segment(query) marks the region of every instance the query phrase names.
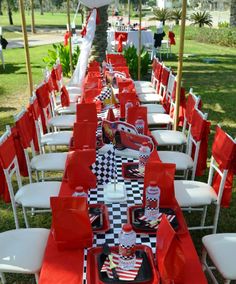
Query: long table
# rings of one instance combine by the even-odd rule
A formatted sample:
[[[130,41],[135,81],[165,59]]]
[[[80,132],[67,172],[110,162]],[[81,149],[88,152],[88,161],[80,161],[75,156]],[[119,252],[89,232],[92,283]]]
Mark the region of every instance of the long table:
[[[86,284],[87,260],[87,249],[83,250],[78,250],[58,251],[53,239],[52,235],[50,235],[47,246],[44,259],[39,281],[40,284],[68,283],[73,284]],[[128,199],[126,203],[121,204],[115,203],[107,205],[109,210],[110,228],[109,232],[96,234],[94,236],[93,247],[101,246],[106,241],[110,246],[114,245],[118,245],[118,238],[122,224],[127,223],[127,208],[132,205],[136,205],[141,204],[143,181],[131,180],[124,180],[122,176],[122,172],[121,168],[122,162],[133,162],[133,159],[116,157],[117,171],[118,169],[117,180],[125,184]],[[187,232],[180,236],[182,245],[188,260],[186,264],[185,284],[205,284],[207,281],[203,272],[195,249],[191,239],[190,234]],[[89,204],[99,203],[103,203],[103,186],[100,185],[95,189],[90,190],[89,195]],[[156,240],[156,236],[141,235],[137,235],[137,244],[141,244],[146,245],[152,248],[153,253],[155,253]],[[72,191],[68,186],[66,181],[63,181],[60,193],[60,196],[72,195]],[[179,224],[182,229],[186,226],[182,213],[178,205],[176,213],[177,215]]]

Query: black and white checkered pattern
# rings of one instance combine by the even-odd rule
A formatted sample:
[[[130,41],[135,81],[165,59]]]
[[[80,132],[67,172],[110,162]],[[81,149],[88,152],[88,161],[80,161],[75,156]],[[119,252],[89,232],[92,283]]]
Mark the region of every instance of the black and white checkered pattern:
[[[106,204],[108,208],[110,224],[110,229],[107,233],[94,234],[94,238],[93,247],[101,246],[106,242],[111,246],[119,244],[119,234],[121,230],[122,225],[127,222],[127,208],[133,205],[137,205],[142,203],[143,180],[124,180],[122,176],[122,163],[132,162],[135,160],[128,158],[120,157],[116,157],[117,175],[117,182],[125,184],[127,195],[127,203],[118,203]],[[103,185],[98,185],[96,189],[90,189],[88,199],[90,204],[99,203],[104,203],[103,194]],[[156,237],[143,234],[143,235],[137,234],[136,243],[146,245],[152,248],[152,249],[155,254]],[[83,284],[87,284],[86,277],[87,255],[87,250],[85,250]]]
[[[96,162],[92,165],[92,171],[97,177],[97,183],[103,185],[101,184],[106,184],[116,177],[116,171],[115,154],[115,150],[113,146],[112,148],[108,150],[105,154],[99,155],[98,154]]]
[[[111,98],[112,94],[112,88],[110,87],[104,87],[101,92],[100,95],[95,98],[95,102],[96,101],[100,100],[102,102],[107,99]]]

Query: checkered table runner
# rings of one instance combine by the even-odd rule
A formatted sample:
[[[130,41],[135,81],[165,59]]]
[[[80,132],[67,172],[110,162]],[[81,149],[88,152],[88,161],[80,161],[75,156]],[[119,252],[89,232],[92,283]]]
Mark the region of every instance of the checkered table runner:
[[[119,243],[118,239],[119,233],[121,229],[122,224],[127,223],[127,208],[132,205],[136,205],[141,204],[141,200],[143,184],[143,181],[136,181],[124,180],[122,176],[122,162],[134,162],[133,159],[126,158],[116,157],[117,171],[118,171],[117,176],[118,182],[126,183],[125,184],[127,195],[127,202],[122,204],[123,203],[118,203],[106,204],[108,208],[109,213],[110,227],[111,227],[109,231],[105,233],[99,234],[94,234],[94,240],[93,247],[101,246],[106,242],[109,246],[118,245]],[[89,193],[88,199],[90,204],[99,203],[104,203],[103,198],[103,185],[98,185],[98,189],[92,189]],[[137,235],[136,243],[146,245],[152,248],[155,254],[155,250],[156,240],[155,236],[141,235]],[[83,284],[87,284],[86,277],[87,255],[87,250],[85,250]]]

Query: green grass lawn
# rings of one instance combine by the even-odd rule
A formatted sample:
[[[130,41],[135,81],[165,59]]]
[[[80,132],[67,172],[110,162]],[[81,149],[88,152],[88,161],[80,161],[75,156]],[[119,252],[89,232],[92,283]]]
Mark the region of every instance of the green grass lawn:
[[[45,11],[44,15],[40,15],[39,11],[35,11],[35,23],[36,31],[39,30],[47,28],[48,30],[59,29],[65,29],[66,31],[67,19],[67,14],[65,13],[46,13]],[[17,12],[13,13],[13,21],[14,25],[9,25],[8,15],[5,12],[3,16],[0,16],[0,24],[3,28],[3,36],[7,39],[21,37],[21,17],[19,13]],[[31,29],[31,16],[30,14],[26,12],[25,14],[26,18],[26,22],[27,28],[30,33]],[[81,16],[82,15],[78,14],[75,21],[76,27],[77,29],[81,27]],[[71,21],[72,21],[74,17],[74,13],[71,12]]]
[[[203,105],[203,110],[209,114],[209,119],[211,122],[211,132],[209,146],[209,157],[215,127],[218,123],[233,136],[236,137],[236,117],[235,113],[236,107],[236,85],[235,81],[236,65],[236,49],[200,43],[194,41],[186,40],[184,53],[192,56],[184,57],[183,74],[183,84],[187,90],[192,87],[195,92],[202,97]],[[27,88],[27,79],[24,56],[24,49],[7,50],[4,53],[6,67],[5,71],[0,64],[0,132],[2,133],[5,129],[5,125],[13,122],[12,116],[18,112],[22,106],[28,105],[29,95]],[[236,187],[234,184],[233,200],[230,208],[222,209],[218,229],[219,232],[236,232]],[[42,70],[45,66],[41,59],[47,54],[48,46],[30,48],[32,70],[34,85],[39,84],[42,80]],[[0,202],[0,231],[14,228],[14,224],[11,207]],[[177,33],[177,45],[172,48],[173,53],[171,58],[163,58],[166,65],[171,67],[175,72],[177,69],[178,37]],[[30,222],[33,226],[50,226],[50,218],[46,218],[42,215],[34,216]],[[210,232],[208,231],[191,233],[194,241],[199,253],[201,249],[201,237]],[[9,283],[13,283],[17,279],[22,279],[20,283],[30,283],[24,278],[15,276],[9,279]],[[186,213],[187,222],[195,221],[195,215]],[[216,59],[215,63],[210,64],[203,61],[204,58],[209,58]],[[54,20],[50,19],[50,15],[47,15],[48,20],[47,24],[53,24]],[[206,181],[207,174],[199,180]],[[59,24],[63,24],[63,19],[59,17],[60,21]],[[21,224],[23,227],[23,221],[21,217]]]

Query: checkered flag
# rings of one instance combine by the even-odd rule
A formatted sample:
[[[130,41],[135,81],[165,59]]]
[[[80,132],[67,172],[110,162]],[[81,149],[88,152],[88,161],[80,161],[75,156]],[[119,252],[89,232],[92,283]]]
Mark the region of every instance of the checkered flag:
[[[95,100],[96,101],[100,100],[102,102],[107,99],[111,98],[112,94],[112,88],[110,87],[106,87],[104,88],[103,88],[99,96],[96,97]]]
[[[97,158],[97,160],[92,166],[92,172],[97,176],[97,180],[98,184],[106,184],[116,177],[117,173],[117,171],[115,159],[115,151],[114,146],[111,148],[105,153],[100,156],[100,154]]]

